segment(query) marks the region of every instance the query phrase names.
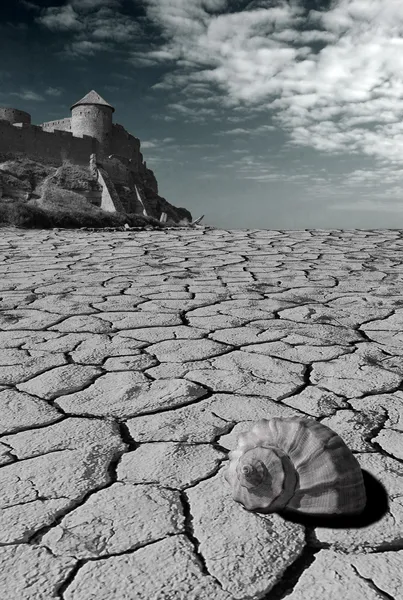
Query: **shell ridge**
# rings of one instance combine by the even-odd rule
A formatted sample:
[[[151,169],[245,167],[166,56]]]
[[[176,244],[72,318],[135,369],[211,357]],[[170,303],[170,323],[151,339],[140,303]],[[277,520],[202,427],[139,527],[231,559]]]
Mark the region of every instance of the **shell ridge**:
[[[275,512],[282,509],[299,510],[308,514],[319,513],[328,514],[355,513],[363,511],[366,501],[366,492],[361,469],[358,461],[340,436],[331,429],[312,419],[306,419],[273,417],[272,419],[262,419],[254,424],[252,430],[241,434],[238,439],[238,448],[229,453],[230,462],[225,473],[225,478],[232,487],[234,500],[242,504],[248,510],[265,513]]]

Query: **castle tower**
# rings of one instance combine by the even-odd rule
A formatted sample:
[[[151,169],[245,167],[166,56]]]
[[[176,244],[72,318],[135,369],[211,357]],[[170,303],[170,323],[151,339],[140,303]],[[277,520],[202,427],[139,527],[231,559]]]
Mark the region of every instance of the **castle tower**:
[[[30,114],[24,111],[17,109],[9,107],[0,107],[0,120],[5,120],[12,124],[27,124],[27,125],[31,124],[31,118]]]
[[[115,109],[108,103],[96,92],[93,89],[80,100],[71,106],[71,130],[74,136],[80,136],[87,135],[96,138],[100,145],[98,152],[101,156],[110,154],[110,148],[112,133],[112,114]]]

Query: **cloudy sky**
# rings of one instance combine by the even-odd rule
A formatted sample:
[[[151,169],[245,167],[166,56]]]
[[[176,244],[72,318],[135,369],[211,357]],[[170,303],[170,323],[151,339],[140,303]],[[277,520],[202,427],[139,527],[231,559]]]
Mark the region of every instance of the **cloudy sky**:
[[[141,149],[149,167],[155,171],[161,195],[174,205],[188,208],[195,219],[205,213],[204,223],[225,228],[300,229],[403,228],[403,0],[109,0],[1,0],[0,5],[0,49],[3,59],[0,64],[0,106],[12,106],[30,112],[34,124],[71,115],[68,107],[93,88],[115,107],[114,119],[141,140]]]

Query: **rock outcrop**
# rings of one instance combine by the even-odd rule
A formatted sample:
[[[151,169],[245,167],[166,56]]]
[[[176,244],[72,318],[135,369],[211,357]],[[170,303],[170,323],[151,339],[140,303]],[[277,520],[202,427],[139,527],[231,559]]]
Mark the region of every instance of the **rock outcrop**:
[[[128,179],[124,184],[113,177],[113,171],[105,165],[97,163],[93,154],[87,167],[70,163],[66,161],[58,167],[31,159],[21,154],[0,154],[0,197],[2,202],[10,202],[17,201],[35,205],[45,208],[55,203],[60,207],[76,205],[81,203],[90,204],[106,211],[130,214],[139,214],[161,220],[161,215],[166,214],[167,223],[192,222],[192,216],[188,210],[175,207],[158,194],[158,186],[154,173],[143,164],[138,172],[131,172]]]

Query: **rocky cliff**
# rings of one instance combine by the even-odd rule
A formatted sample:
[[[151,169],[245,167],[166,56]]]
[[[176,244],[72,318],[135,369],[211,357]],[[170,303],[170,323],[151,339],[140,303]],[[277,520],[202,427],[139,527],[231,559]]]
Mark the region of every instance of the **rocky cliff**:
[[[166,223],[185,224],[192,222],[192,215],[187,209],[175,207],[158,194],[158,186],[154,173],[143,165],[139,172],[133,172],[125,185],[114,180],[99,163],[94,175],[94,168],[75,165],[66,161],[59,167],[30,159],[20,154],[0,154],[0,194],[1,202],[20,202],[45,209],[51,204],[57,203],[59,209],[73,205],[92,206],[103,211],[143,215],[159,220],[162,214],[166,213]]]

